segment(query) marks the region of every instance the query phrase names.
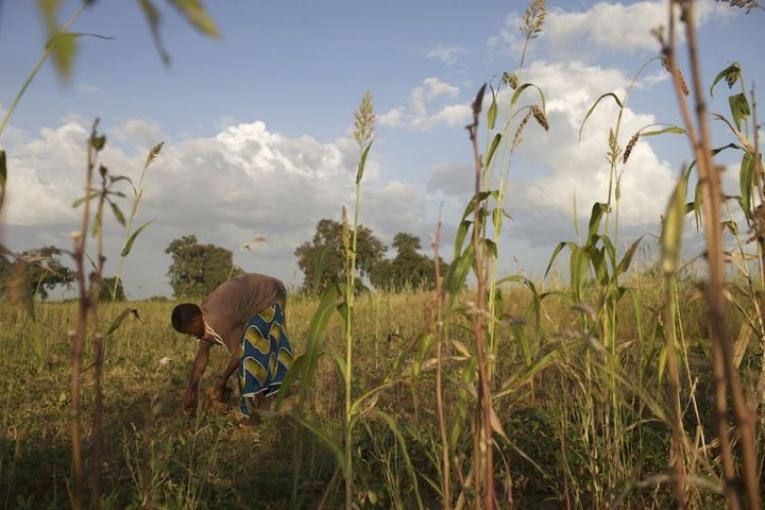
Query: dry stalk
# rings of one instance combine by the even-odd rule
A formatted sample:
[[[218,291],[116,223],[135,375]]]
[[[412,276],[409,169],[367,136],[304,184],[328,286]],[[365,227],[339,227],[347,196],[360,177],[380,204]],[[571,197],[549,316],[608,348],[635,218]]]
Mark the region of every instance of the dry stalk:
[[[727,331],[723,289],[724,281],[724,261],[721,218],[722,196],[720,168],[713,164],[706,106],[704,101],[698,52],[697,37],[694,21],[693,2],[689,0],[671,0],[670,5],[670,42],[665,51],[671,69],[676,69],[674,50],[675,37],[674,16],[674,7],[679,6],[685,24],[698,131],[697,136],[684,98],[678,74],[673,72],[673,81],[688,135],[698,164],[699,176],[703,186],[704,198],[704,219],[709,277],[707,292],[709,323],[711,327],[713,354],[713,370],[715,375],[717,424],[723,461],[726,499],[730,508],[740,508],[740,502],[734,486],[735,475],[732,449],[728,430],[726,388],[730,387],[734,413],[740,439],[742,454],[742,473],[747,491],[749,507],[753,510],[760,508],[760,488],[757,482],[756,455],[754,440],[754,413],[744,398],[739,376],[733,362],[732,350]]]
[[[102,181],[95,221],[98,226],[96,232],[97,252],[96,269],[90,276],[91,315],[94,352],[95,360],[94,364],[95,374],[95,404],[93,424],[92,471],[91,481],[92,504],[95,509],[100,508],[101,496],[100,488],[103,444],[103,336],[99,329],[98,307],[105,261],[102,230],[104,211],[104,206],[107,196],[107,171],[104,166],[100,166],[99,170]]]
[[[667,361],[669,384],[669,399],[672,403],[672,450],[671,463],[675,472],[673,483],[674,495],[678,510],[686,507],[687,496],[685,454],[685,433],[682,421],[682,410],[680,394],[680,383],[676,347],[677,343],[676,336],[676,320],[672,292],[672,288],[675,284],[675,277],[673,273],[665,283],[666,289],[665,324],[670,329],[666,339],[667,349]]]
[[[76,329],[72,337],[71,378],[70,386],[72,415],[71,420],[71,441],[74,482],[72,492],[72,506],[75,510],[79,510],[83,505],[83,493],[84,481],[83,460],[81,439],[80,398],[80,382],[83,347],[87,330],[87,319],[91,304],[91,297],[85,277],[85,254],[86,244],[90,222],[90,203],[91,185],[96,154],[92,141],[95,137],[99,119],[95,119],[88,142],[87,155],[86,178],[84,190],[85,198],[80,231],[73,234],[73,257],[76,265],[79,296],[79,303]]]

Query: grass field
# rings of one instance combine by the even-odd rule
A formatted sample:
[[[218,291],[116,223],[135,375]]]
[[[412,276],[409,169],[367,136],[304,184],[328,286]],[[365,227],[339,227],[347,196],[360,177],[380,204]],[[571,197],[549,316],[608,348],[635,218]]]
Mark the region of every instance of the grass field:
[[[496,470],[506,507],[509,493],[518,508],[589,507],[622,498],[626,508],[660,508],[671,504],[671,488],[660,477],[666,470],[671,429],[658,417],[666,407],[658,374],[663,340],[657,336],[660,320],[649,311],[662,296],[652,294],[656,282],[634,280],[642,292],[643,326],[637,332],[633,306],[624,299],[618,336],[621,383],[617,392],[609,392],[608,377],[587,376],[584,361],[600,354],[573,325],[577,313],[554,298],[543,302],[538,329],[529,311],[530,293],[520,289],[505,292],[504,311],[508,323],[500,329],[494,392],[496,409],[507,437],[498,437]],[[315,508],[324,496],[327,509],[341,506],[341,487],[333,477],[335,462],[331,451],[287,416],[273,416],[254,429],[238,428],[235,398],[229,406],[203,398],[199,414],[192,416],[180,412],[180,399],[195,351],[195,341],[173,332],[168,319],[174,301],[132,302],[142,320],[127,323],[105,344],[105,403],[104,506],[114,508]],[[70,349],[65,335],[76,319],[76,303],[38,304],[36,323],[21,309],[4,302],[0,318],[2,326],[0,365],[2,448],[0,452],[0,492],[4,508],[60,508],[68,505],[71,467],[69,444],[69,399]],[[434,411],[432,362],[419,363],[425,339],[421,336],[433,296],[428,293],[361,296],[357,302],[354,395],[359,395],[397,373],[400,382],[382,391],[375,405],[395,418],[416,474],[423,506],[437,506],[439,483],[438,427]],[[416,497],[395,439],[386,428],[372,422],[354,431],[355,502],[366,508],[415,507]],[[712,376],[708,370],[702,302],[690,284],[682,287],[685,347],[700,417],[700,429],[691,408],[684,413],[687,429],[712,438]],[[446,410],[448,427],[464,424],[455,437],[453,468],[467,477],[470,442],[469,415],[459,383],[462,366],[459,341],[470,338],[455,325],[446,362],[448,377]],[[342,381],[325,357],[313,384],[306,411],[330,433],[339,435],[342,424]],[[296,351],[302,352],[316,301],[296,295],[288,305],[288,330]],[[713,444],[696,463],[701,485],[694,489],[702,508],[722,505],[713,468],[716,454]],[[92,353],[85,352],[83,416],[92,413]],[[223,352],[215,352],[204,381],[208,392],[227,358]],[[326,345],[339,352],[343,342],[339,323],[330,326]],[[757,346],[742,360],[752,377],[759,371]],[[620,438],[609,437],[609,417],[618,416],[623,434]],[[102,305],[103,320],[108,323],[125,305]],[[522,361],[521,336],[530,342],[532,365]],[[555,354],[534,376],[530,368],[548,353]],[[639,488],[629,484],[659,474],[657,479]],[[619,399],[616,416],[607,412],[615,394]],[[85,438],[91,430],[85,419]]]

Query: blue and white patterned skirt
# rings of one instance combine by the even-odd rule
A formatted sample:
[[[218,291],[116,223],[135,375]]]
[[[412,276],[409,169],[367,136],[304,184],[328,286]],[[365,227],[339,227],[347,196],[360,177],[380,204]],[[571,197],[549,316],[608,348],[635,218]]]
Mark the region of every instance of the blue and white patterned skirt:
[[[285,322],[283,308],[280,303],[276,303],[260,312],[251,319],[243,335],[241,343],[242,351],[238,370],[241,401],[240,408],[243,414],[249,417],[254,409],[254,396],[264,394],[269,397],[277,392],[293,360],[293,352],[284,326]]]

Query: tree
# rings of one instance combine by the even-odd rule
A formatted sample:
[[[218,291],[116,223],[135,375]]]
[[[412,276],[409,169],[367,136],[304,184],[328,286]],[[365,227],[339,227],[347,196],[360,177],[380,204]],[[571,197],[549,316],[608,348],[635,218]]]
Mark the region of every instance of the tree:
[[[59,259],[62,253],[59,249],[53,246],[48,246],[38,249],[24,251],[17,255],[14,261],[0,255],[0,288],[5,295],[9,290],[8,282],[12,275],[23,275],[23,279],[16,279],[17,282],[22,282],[21,294],[32,296],[38,295],[44,300],[49,297],[49,292],[58,286],[69,288],[76,275],[67,267],[63,265]]]
[[[104,277],[102,280],[99,300],[102,302],[121,301],[125,301],[125,296],[122,278],[118,281],[116,277]],[[117,286],[116,293],[113,294],[115,282]],[[114,299],[111,298],[114,295]]]
[[[423,288],[432,289],[435,285],[435,264],[433,259],[421,253],[421,242],[420,238],[410,233],[400,232],[394,237],[393,246],[397,251],[396,255],[392,260],[386,259],[379,262],[370,275],[370,279],[375,288],[398,292],[408,288],[419,289]],[[448,267],[439,257],[441,268],[441,275],[445,274]]]
[[[172,241],[164,252],[172,256],[173,261],[167,273],[170,280],[170,284],[176,297],[203,297],[229,278],[243,273],[242,269],[234,265],[232,252],[224,248],[211,244],[199,244],[195,235],[188,235]]]
[[[295,250],[295,254],[298,259],[298,264],[304,275],[303,289],[306,291],[321,292],[330,285],[345,278],[344,269],[343,227],[341,223],[328,219],[321,219],[316,226],[316,231],[311,242],[304,243]],[[382,259],[384,253],[387,248],[383,244],[373,233],[369,228],[359,225],[357,240],[357,246],[356,269],[362,277],[370,274],[373,269]],[[357,278],[358,288],[364,288]]]
[[[392,244],[399,254],[404,253],[416,253],[416,251],[421,249],[421,241],[419,237],[411,233],[399,232],[395,236]]]

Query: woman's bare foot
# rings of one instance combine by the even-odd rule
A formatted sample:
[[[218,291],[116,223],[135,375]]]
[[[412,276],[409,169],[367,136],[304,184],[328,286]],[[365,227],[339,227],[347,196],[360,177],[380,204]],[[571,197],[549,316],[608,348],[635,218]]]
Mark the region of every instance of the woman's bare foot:
[[[258,425],[262,424],[262,419],[256,414],[254,414],[249,417],[245,417],[238,422],[238,426],[241,428],[258,426]]]

